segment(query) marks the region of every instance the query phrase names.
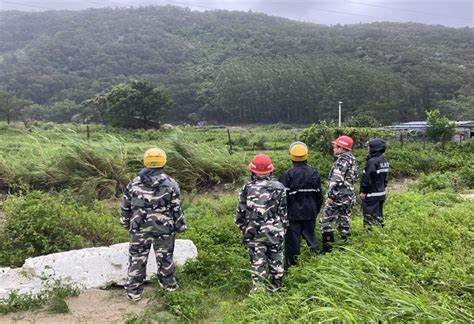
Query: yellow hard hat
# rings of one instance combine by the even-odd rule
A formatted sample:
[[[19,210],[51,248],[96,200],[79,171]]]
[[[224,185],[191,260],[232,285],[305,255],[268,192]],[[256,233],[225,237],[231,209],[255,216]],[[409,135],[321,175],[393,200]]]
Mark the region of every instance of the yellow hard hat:
[[[289,150],[290,155],[290,159],[293,161],[303,161],[307,160],[308,156],[308,149],[305,143],[297,141],[291,144]]]
[[[146,151],[144,155],[144,163],[145,167],[150,168],[163,168],[167,161],[167,157],[165,152],[162,150],[158,148],[151,148]]]

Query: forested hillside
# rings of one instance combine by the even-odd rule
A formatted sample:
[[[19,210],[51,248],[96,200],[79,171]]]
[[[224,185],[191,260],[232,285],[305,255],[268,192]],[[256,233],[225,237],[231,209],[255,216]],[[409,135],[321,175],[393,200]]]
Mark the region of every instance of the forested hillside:
[[[100,92],[110,90],[112,85],[132,79],[147,79],[171,91],[175,105],[168,116],[168,120],[206,119],[212,121],[229,123],[268,122],[304,123],[337,118],[337,102],[342,99],[345,117],[361,112],[371,115],[386,124],[394,122],[424,118],[426,109],[438,108],[452,119],[474,119],[474,43],[473,30],[415,24],[381,23],[331,27],[299,22],[253,13],[220,11],[196,12],[181,8],[168,6],[130,9],[94,9],[82,11],[52,11],[37,13],[10,11],[2,13],[2,31],[0,39],[0,89],[12,91],[20,98],[30,99],[37,104],[36,111],[67,110],[68,114],[60,115],[56,121],[66,121],[81,110],[80,103]]]

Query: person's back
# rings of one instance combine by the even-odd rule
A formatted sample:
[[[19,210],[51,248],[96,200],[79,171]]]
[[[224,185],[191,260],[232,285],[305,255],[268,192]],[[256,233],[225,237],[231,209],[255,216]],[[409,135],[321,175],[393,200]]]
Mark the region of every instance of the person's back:
[[[291,221],[314,219],[321,208],[323,199],[321,191],[321,181],[319,173],[305,161],[301,162],[294,162],[292,168],[285,172],[279,180],[284,185],[287,190],[288,219]]]
[[[157,263],[157,275],[159,284],[167,291],[172,291],[178,288],[175,278],[175,268],[173,260],[173,256],[176,233],[182,232],[187,228],[182,213],[180,201],[180,192],[178,184],[164,172],[163,168],[166,163],[166,153],[158,148],[145,151],[144,160],[145,168],[141,170],[137,177],[130,181],[124,192],[121,211],[120,222],[125,229],[129,230],[130,235],[128,279],[125,288],[127,292],[127,296],[130,300],[137,301],[141,299],[142,287],[146,274],[146,267],[150,250],[152,245],[154,250]]]
[[[285,189],[282,184],[277,181],[272,180],[270,175],[254,175],[252,180],[243,186],[239,195],[238,215],[235,224],[240,227],[245,227],[244,236],[244,243],[247,245],[270,244],[277,244],[284,236],[284,220],[281,215],[287,212],[280,209],[287,207],[282,204],[282,199],[285,194]]]
[[[137,177],[130,182],[125,191],[126,200],[128,200],[132,214],[130,218],[130,232],[135,233],[150,234],[154,235],[161,234],[170,234],[176,229],[185,226],[179,205],[179,187],[176,181],[170,177],[161,169],[150,169],[146,168],[141,171]]]
[[[300,254],[300,245],[301,237],[303,237],[312,251],[316,252],[318,248],[316,241],[315,230],[316,217],[321,208],[323,200],[320,175],[315,169],[307,163],[309,151],[305,143],[301,142],[295,142],[290,145],[289,152],[293,167],[284,173],[279,180],[285,187],[287,195],[287,199],[289,226],[285,238],[285,248],[286,266],[295,265]]]
[[[366,163],[361,181],[360,194],[362,201],[364,220],[364,225],[373,225],[377,224],[382,226],[384,225],[383,212],[383,206],[386,196],[386,189],[388,182],[389,163],[383,154],[387,148],[384,140],[380,138],[375,138],[368,141],[369,154],[366,158]]]
[[[257,290],[261,284],[274,291],[280,290],[284,274],[283,259],[283,242],[285,231],[288,225],[286,203],[286,195],[284,186],[271,178],[274,169],[270,157],[264,154],[257,154],[249,164],[248,168],[251,172],[251,181],[244,185],[239,192],[236,215],[234,223],[238,226],[244,238],[243,242],[248,251],[253,285],[251,293]],[[267,266],[269,275],[267,281]]]

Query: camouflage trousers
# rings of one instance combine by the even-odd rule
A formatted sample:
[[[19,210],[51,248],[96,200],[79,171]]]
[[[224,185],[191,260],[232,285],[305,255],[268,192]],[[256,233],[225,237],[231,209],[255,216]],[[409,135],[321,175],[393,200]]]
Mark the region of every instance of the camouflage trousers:
[[[283,258],[283,247],[282,243],[276,244],[266,244],[262,243],[257,245],[253,244],[247,246],[249,255],[250,264],[250,268],[252,272],[252,280],[254,287],[262,283],[267,286],[273,286],[272,289],[278,289],[281,287],[284,274]],[[267,278],[267,273],[266,269],[268,265],[269,276]]]
[[[325,206],[325,207],[321,216],[320,223],[321,229],[321,233],[331,233],[334,231],[333,226],[333,222],[336,222],[336,226],[338,231],[344,236],[349,236],[351,231],[350,224],[350,218],[352,213],[353,203],[348,203],[350,204],[336,205],[334,204],[329,206]]]
[[[159,283],[164,289],[176,288],[175,271],[175,266],[173,260],[173,256],[175,241],[175,234],[139,233],[130,234],[129,258],[128,277],[125,287],[128,294],[132,296],[140,296],[142,291],[142,286],[146,276],[146,267],[150,250],[152,245],[154,250],[157,264],[157,275]]]

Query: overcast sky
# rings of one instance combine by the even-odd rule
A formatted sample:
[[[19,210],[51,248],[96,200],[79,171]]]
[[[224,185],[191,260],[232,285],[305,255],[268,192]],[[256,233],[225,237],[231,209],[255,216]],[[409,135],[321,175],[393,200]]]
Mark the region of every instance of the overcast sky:
[[[428,24],[439,24],[454,27],[473,27],[474,7],[473,0],[368,0],[237,0],[179,0],[175,1],[159,0],[13,0],[0,0],[0,10],[11,10],[38,11],[64,9],[79,9],[105,7],[125,7],[145,5],[160,5],[169,4],[201,11],[219,9],[261,12],[271,15],[285,17],[290,19],[328,25],[366,23],[381,21],[406,22],[418,22]]]

